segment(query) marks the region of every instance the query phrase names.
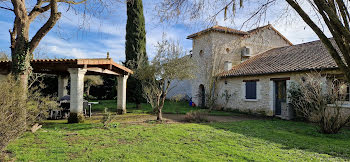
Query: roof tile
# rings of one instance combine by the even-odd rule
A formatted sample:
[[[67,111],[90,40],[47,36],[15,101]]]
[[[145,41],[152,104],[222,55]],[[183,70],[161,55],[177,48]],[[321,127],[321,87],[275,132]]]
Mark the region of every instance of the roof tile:
[[[333,69],[337,68],[337,65],[324,46],[321,41],[315,41],[302,44],[272,49],[266,52],[257,55],[251,58],[240,64],[235,66],[230,70],[218,75],[224,77],[237,76],[243,76],[265,74],[288,72],[301,71],[327,69]]]

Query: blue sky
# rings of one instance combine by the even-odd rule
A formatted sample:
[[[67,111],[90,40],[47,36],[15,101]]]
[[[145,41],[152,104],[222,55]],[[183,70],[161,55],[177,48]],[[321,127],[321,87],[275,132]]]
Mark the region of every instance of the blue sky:
[[[122,3],[116,3],[109,12],[97,17],[90,15],[88,19],[84,19],[81,13],[77,13],[70,10],[67,13],[67,7],[63,5],[58,6],[63,15],[58,23],[41,42],[37,50],[38,53],[42,53],[48,57],[53,58],[102,58],[106,57],[106,53],[110,52],[111,57],[118,62],[124,61],[125,57],[124,50],[125,39],[126,11],[126,6]],[[206,20],[186,21],[175,23],[160,24],[155,9],[156,1],[144,0],[144,10],[146,22],[147,44],[147,52],[150,57],[154,56],[156,43],[162,39],[163,33],[169,38],[179,41],[183,48],[187,51],[191,50],[192,44],[191,40],[187,40],[186,37],[191,34],[209,26],[211,24],[201,23]],[[269,13],[266,20],[259,24],[264,25],[269,22],[293,43],[297,44],[318,39],[308,26],[304,24],[301,20],[294,16],[295,20],[291,22],[277,21],[275,13]],[[12,28],[12,24],[14,17],[12,12],[0,9],[0,51],[10,53],[10,40],[8,30]],[[236,18],[224,21],[223,16],[218,16],[216,24],[239,29],[242,23],[246,18],[244,10],[248,9],[242,9],[241,12],[237,13]],[[45,18],[40,18],[31,26],[30,35],[34,35],[35,31],[39,29],[40,25],[44,23]],[[243,28],[243,30],[249,30],[249,28]]]

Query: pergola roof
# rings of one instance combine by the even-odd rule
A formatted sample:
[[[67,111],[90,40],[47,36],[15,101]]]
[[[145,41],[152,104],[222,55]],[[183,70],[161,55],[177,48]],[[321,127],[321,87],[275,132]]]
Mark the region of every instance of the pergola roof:
[[[108,58],[104,58],[100,59],[37,59],[31,61],[31,65],[33,69],[33,72],[38,73],[54,74],[65,75],[69,75],[68,68],[83,68],[87,70],[86,75],[91,75],[105,73],[103,74],[118,75],[125,75],[132,74],[133,71],[119,64],[115,63],[112,59]],[[4,74],[8,74],[10,71],[12,61],[0,61],[0,73]]]

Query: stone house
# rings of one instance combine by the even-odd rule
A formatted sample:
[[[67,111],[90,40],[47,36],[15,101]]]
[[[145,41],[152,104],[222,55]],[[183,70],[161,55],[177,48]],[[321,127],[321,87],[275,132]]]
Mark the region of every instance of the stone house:
[[[289,119],[292,115],[292,111],[288,107],[288,89],[292,81],[296,81],[309,72],[314,71],[320,71],[334,75],[341,74],[332,58],[327,51],[321,42],[317,41],[294,45],[274,28],[271,24],[248,31],[241,31],[220,26],[215,26],[188,36],[193,42],[193,48],[191,57],[197,66],[195,79],[190,80],[191,86],[184,89],[191,89],[192,93],[192,101],[199,106],[209,106],[211,100],[215,100],[215,105],[210,105],[217,108],[230,109],[236,109],[242,111],[257,113],[261,113],[270,116],[278,116]],[[181,88],[176,91],[181,92]]]

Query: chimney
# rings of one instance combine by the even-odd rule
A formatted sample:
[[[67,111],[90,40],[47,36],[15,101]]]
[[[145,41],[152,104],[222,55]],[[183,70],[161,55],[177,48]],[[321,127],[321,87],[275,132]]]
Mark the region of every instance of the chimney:
[[[232,62],[228,61],[225,61],[224,66],[224,71],[228,71],[231,70],[232,66]]]

